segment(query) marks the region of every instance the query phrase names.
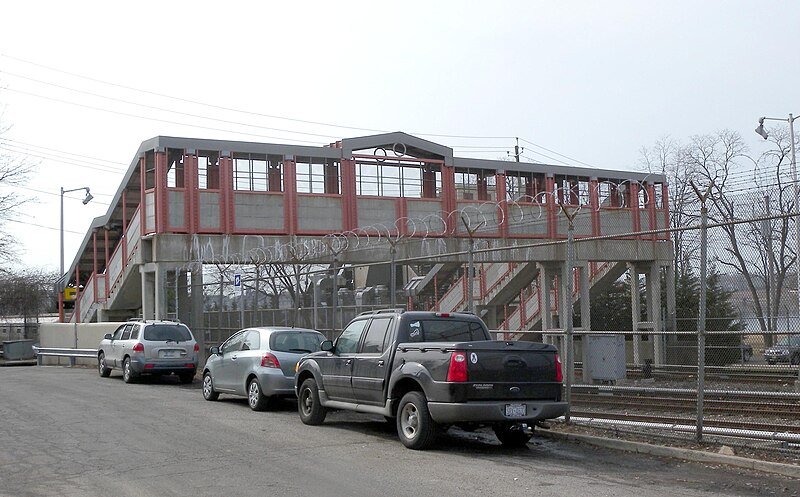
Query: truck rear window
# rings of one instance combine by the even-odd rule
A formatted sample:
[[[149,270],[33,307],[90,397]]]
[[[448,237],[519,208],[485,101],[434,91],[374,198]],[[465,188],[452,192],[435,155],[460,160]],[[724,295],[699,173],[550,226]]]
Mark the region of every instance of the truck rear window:
[[[480,324],[473,321],[464,321],[453,319],[432,319],[428,320],[417,320],[409,322],[409,342],[453,342],[486,340],[487,338],[483,328]]]

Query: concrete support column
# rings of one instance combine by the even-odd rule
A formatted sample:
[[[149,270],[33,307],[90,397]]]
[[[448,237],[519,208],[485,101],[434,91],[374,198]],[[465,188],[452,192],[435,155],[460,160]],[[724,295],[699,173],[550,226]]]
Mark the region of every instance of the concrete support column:
[[[155,289],[154,296],[154,319],[160,320],[167,319],[168,315],[167,314],[168,307],[167,298],[167,271],[163,264],[159,263],[154,263],[154,274]]]
[[[554,268],[547,264],[538,264],[539,270],[539,286],[541,290],[541,307],[540,312],[542,324],[542,331],[554,330],[553,315],[552,289],[554,285]],[[546,343],[554,344],[557,341],[551,336],[542,337]],[[524,305],[521,301],[519,305]]]
[[[661,295],[660,266],[654,263],[650,265],[647,275],[647,318],[652,324],[652,328],[654,333],[652,337],[653,341],[653,361],[654,365],[659,365],[664,363],[664,336],[658,333],[662,331],[661,316]]]
[[[140,266],[141,284],[142,319],[155,319],[155,273],[147,270],[145,265]]]
[[[203,292],[203,275],[201,263],[196,263],[192,266],[191,275],[191,283],[189,299],[190,301],[190,316],[189,325],[192,330],[200,350],[200,364],[204,364],[206,356],[205,333],[203,318],[204,301]]]
[[[579,266],[580,278],[579,284],[580,296],[581,322],[580,327],[586,330],[591,330],[590,297],[590,274],[588,262],[584,262]]]
[[[632,329],[637,332],[640,330],[640,308],[641,298],[638,278],[639,274],[636,264],[628,263],[628,267],[630,275],[631,291]],[[642,364],[641,355],[641,335],[635,334],[633,337],[633,361],[634,365],[638,365]]]
[[[675,265],[669,264],[665,266],[666,270],[666,316],[665,331],[677,331],[676,314],[676,287],[675,278],[676,278],[674,266]]]
[[[175,272],[177,280],[176,290],[177,292],[177,316],[180,321],[186,323],[191,321],[191,311],[189,293],[189,286],[187,282],[188,271],[176,269]]]

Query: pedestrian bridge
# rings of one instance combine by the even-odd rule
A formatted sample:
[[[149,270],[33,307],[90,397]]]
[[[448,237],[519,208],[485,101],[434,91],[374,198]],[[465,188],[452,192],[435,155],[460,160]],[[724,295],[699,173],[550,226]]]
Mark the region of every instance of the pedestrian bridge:
[[[490,326],[516,329],[557,327],[558,302],[569,298],[586,303],[590,295],[629,268],[654,280],[672,269],[672,249],[668,233],[668,198],[664,175],[456,157],[451,148],[400,132],[346,139],[320,147],[295,145],[211,140],[159,136],[141,143],[105,215],[95,218],[61,283],[81,289],[70,313],[61,306],[62,321],[106,321],[136,316],[164,318],[169,307],[165,283],[167,274],[192,275],[192,284],[178,291],[184,299],[191,291],[190,286],[203,284],[203,264],[327,264],[352,265],[394,261],[403,269],[396,284],[414,308],[466,310],[468,279],[464,266],[471,252],[477,269],[472,278],[473,298]],[[566,241],[571,224],[566,214],[574,216],[576,294],[564,296]],[[389,285],[388,272],[371,267],[362,279]],[[187,321],[202,314],[203,299],[192,299]]]

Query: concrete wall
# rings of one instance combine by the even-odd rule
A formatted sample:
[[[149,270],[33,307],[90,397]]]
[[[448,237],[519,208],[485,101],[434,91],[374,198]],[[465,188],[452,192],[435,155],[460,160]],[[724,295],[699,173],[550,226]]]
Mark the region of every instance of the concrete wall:
[[[234,194],[235,204],[235,224],[237,229],[258,230],[284,230],[284,195],[280,194],[252,193],[240,193],[238,192]]]
[[[169,220],[169,228],[185,228],[186,224],[184,208],[184,203],[185,193],[182,191],[175,191],[171,190],[168,192],[169,206],[168,212]]]
[[[41,323],[39,330],[39,345],[44,348],[63,348],[96,349],[103,336],[107,333],[112,333],[122,322],[104,322],[102,323]],[[70,365],[70,358],[61,357],[43,357],[42,365]],[[97,361],[93,359],[76,358],[76,364],[80,365],[95,366]],[[77,348],[75,344],[77,339]]]

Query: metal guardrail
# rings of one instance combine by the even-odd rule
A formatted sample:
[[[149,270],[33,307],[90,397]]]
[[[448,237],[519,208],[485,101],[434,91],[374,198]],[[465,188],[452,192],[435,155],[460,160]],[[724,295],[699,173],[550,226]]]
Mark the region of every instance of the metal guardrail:
[[[52,357],[66,357],[70,358],[70,366],[75,364],[74,358],[97,358],[98,349],[87,349],[65,348],[46,348],[34,346],[34,352],[37,358],[37,365],[41,366],[43,357],[51,356]]]

